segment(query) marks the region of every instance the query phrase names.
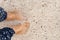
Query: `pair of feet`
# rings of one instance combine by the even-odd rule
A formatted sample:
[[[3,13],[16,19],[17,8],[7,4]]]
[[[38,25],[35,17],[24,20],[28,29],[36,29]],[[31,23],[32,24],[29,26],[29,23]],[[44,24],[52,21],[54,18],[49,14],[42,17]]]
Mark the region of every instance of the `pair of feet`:
[[[21,21],[25,19],[24,18],[21,13],[22,12],[17,11],[19,10],[15,10],[11,12],[7,12],[6,19],[5,18],[6,21],[17,20]],[[12,30],[14,30],[16,34],[21,34],[26,33],[26,32],[28,29],[30,25],[31,24],[27,21],[22,24],[20,24],[13,26],[10,27],[14,29]]]
[[[20,24],[13,26],[11,26],[14,30],[16,34],[21,34],[26,33],[26,32],[28,29],[30,25],[31,24],[27,21],[22,24]],[[7,21],[14,20],[20,20],[20,21],[24,20],[24,18],[21,13],[22,12],[20,12],[16,10],[15,11],[9,12],[7,14],[7,20],[6,18]]]

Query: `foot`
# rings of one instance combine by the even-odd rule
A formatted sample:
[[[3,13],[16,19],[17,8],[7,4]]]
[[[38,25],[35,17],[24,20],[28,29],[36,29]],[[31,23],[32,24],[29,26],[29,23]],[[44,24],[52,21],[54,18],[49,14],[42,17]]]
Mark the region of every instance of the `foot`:
[[[26,32],[28,29],[30,25],[30,23],[29,22],[25,22],[25,23],[14,26],[14,28],[13,28],[16,34],[22,34],[26,33]]]
[[[14,10],[16,11],[8,12],[7,13],[7,20],[6,18],[7,21],[14,20],[23,20],[23,16],[22,16],[21,12]]]

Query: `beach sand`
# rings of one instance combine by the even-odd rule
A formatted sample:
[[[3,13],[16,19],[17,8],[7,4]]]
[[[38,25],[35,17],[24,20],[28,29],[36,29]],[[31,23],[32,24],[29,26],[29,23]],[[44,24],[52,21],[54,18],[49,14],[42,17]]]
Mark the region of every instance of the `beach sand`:
[[[16,9],[20,10],[24,13],[21,14],[23,14],[25,18],[27,18],[30,23],[30,27],[27,32],[26,34],[20,35],[14,35],[12,38],[12,40],[60,40],[60,0],[0,0],[0,6],[2,7],[7,11],[12,11]],[[20,23],[19,21],[4,21],[0,23],[0,28],[2,28],[10,25],[14,25]]]

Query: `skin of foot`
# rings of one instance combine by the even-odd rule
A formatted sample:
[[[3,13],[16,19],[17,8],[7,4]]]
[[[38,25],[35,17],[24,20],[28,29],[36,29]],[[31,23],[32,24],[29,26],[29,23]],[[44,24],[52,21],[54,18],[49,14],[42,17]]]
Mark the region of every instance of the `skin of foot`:
[[[8,12],[7,13],[7,20],[6,18],[7,21],[14,20],[23,20],[22,12],[20,12],[16,10]]]
[[[15,34],[25,34],[29,28],[30,24],[29,22],[24,22],[23,24],[19,24],[15,26],[12,26],[12,27],[15,32]]]

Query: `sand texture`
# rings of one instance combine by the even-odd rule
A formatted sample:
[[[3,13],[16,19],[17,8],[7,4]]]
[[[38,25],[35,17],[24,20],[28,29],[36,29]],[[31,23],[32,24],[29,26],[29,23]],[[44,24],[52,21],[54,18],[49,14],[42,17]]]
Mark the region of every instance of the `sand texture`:
[[[12,38],[12,40],[60,40],[60,0],[0,0],[0,6],[2,7],[7,11],[12,11],[16,9],[20,10],[24,13],[21,13],[27,18],[30,23],[30,28],[29,28],[27,33],[23,35],[14,35]],[[20,23],[19,21],[4,21],[0,23],[0,28],[11,25],[14,25]]]

